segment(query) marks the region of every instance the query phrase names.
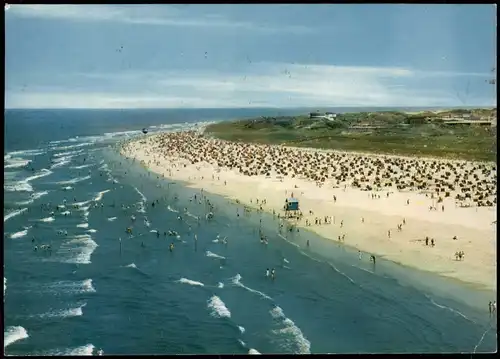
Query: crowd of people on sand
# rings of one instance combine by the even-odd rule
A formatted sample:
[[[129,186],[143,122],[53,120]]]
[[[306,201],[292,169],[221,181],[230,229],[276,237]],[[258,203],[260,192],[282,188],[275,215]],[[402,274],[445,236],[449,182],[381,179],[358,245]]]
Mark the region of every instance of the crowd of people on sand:
[[[436,198],[436,205],[442,203],[443,198],[453,196],[459,205],[492,206],[496,205],[496,164],[400,157],[342,153],[265,145],[231,142],[206,137],[195,131],[164,133],[146,139],[150,153],[165,156],[176,156],[184,159],[193,164],[204,162],[227,168],[234,169],[247,176],[287,176],[295,178],[307,178],[319,184],[329,182],[336,187],[349,182],[350,186],[369,191],[380,189],[396,189],[400,191],[420,191]]]
[[[429,207],[429,211],[445,211],[444,198],[455,198],[455,205],[460,207],[477,206],[496,206],[496,164],[459,161],[353,154],[265,145],[231,142],[206,137],[198,132],[186,131],[160,134],[148,138],[143,148],[152,160],[147,161],[149,166],[152,162],[157,165],[161,163],[160,159],[165,157],[184,161],[184,163],[172,161],[171,168],[166,169],[169,174],[181,170],[189,164],[194,165],[206,163],[213,165],[219,173],[222,168],[236,171],[246,176],[264,176],[268,178],[273,176],[283,181],[284,177],[312,180],[320,187],[326,185],[346,191],[348,186],[367,191],[370,199],[375,200],[381,199],[381,190],[385,191],[385,197],[389,198],[394,191],[403,192],[413,191],[425,194],[434,203]],[[273,209],[272,214],[280,220],[279,231],[284,228],[283,219],[295,219],[297,225],[305,221],[305,226],[338,224],[342,229],[344,225],[344,221],[333,216],[316,217],[311,209],[306,219],[302,211],[286,211],[282,214]],[[436,247],[436,239],[427,237],[416,241],[424,241],[426,247]],[[267,199],[254,199],[259,211],[263,211],[267,203]],[[124,154],[133,156],[133,143],[123,145]],[[466,255],[463,249],[455,252],[455,260],[462,261]],[[395,226],[398,232],[403,231],[406,223],[406,218]],[[344,242],[346,233],[337,236],[339,242]],[[287,227],[290,232],[299,228],[292,224]],[[211,179],[220,181],[220,175],[214,173]],[[266,237],[261,235],[261,243],[269,243]],[[387,237],[391,239],[392,229],[387,229]],[[375,256],[371,255],[369,260],[375,263]],[[337,203],[337,198],[334,194],[332,202]],[[406,205],[410,206],[410,199],[406,199]],[[361,217],[361,224],[365,223],[365,218]],[[292,191],[289,196],[295,197]],[[251,198],[250,203],[255,204]]]

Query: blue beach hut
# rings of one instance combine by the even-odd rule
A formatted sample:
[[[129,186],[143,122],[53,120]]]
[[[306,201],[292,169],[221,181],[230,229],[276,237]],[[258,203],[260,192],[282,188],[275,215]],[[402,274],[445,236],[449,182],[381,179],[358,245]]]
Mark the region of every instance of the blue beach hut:
[[[292,210],[293,211],[298,211],[299,209],[299,202],[297,199],[293,198],[288,198],[286,201],[286,210],[288,211]]]

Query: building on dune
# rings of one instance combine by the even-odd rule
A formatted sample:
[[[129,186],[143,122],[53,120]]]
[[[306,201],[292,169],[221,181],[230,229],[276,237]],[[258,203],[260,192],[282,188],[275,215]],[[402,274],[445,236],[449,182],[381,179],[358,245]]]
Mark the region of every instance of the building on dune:
[[[335,119],[336,119],[337,115],[336,113],[326,112],[327,113],[313,112],[309,114],[309,118],[312,119],[323,119],[327,120],[332,121]]]

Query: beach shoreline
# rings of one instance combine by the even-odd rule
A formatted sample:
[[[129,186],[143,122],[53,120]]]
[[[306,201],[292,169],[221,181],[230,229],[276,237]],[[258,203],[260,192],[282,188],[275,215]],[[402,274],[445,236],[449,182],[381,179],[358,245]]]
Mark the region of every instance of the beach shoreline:
[[[164,177],[185,182],[188,186],[232,199],[242,205],[268,212],[283,215],[284,200],[292,195],[299,200],[303,216],[302,221],[293,220],[294,226],[312,231],[322,237],[396,263],[463,282],[483,290],[496,292],[496,222],[496,207],[457,208],[453,198],[446,198],[439,204],[428,196],[410,191],[402,192],[392,189],[377,191],[366,191],[348,186],[321,186],[310,180],[287,176],[263,175],[247,176],[216,164],[203,161],[194,163],[186,158],[181,149],[169,152],[167,156],[159,156],[158,144],[164,134],[155,135],[131,140],[120,147],[121,155],[141,161],[146,168]],[[216,142],[224,145],[224,141],[204,138],[200,140],[211,146]],[[298,151],[331,153],[335,151],[293,148]],[[464,260],[456,260],[454,253],[462,249],[465,253]],[[425,245],[425,237],[435,240],[435,246]],[[246,145],[247,147],[268,149],[275,146]],[[445,206],[446,210],[429,210],[429,206],[438,207]],[[383,158],[388,156],[369,155],[373,158]],[[323,224],[314,224],[319,217]],[[305,225],[306,218],[312,225]],[[332,223],[324,224],[325,219]],[[225,143],[230,146],[235,144]]]

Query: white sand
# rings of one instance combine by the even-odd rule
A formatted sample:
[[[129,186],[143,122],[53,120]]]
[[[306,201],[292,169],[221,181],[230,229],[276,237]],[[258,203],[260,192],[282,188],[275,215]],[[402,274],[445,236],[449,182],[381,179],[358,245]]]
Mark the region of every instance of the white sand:
[[[257,208],[256,199],[266,199],[264,211],[282,213],[285,199],[292,194],[299,199],[303,218],[297,225],[313,231],[326,238],[337,241],[339,235],[345,234],[345,244],[398,263],[447,276],[496,292],[496,206],[478,207],[474,205],[486,199],[496,203],[496,165],[461,161],[431,160],[398,157],[352,154],[320,150],[237,144],[199,137],[188,133],[151,135],[147,140],[129,142],[122,147],[122,155],[144,162],[150,170],[170,178],[189,182],[190,186],[235,199],[248,206]],[[405,164],[393,170],[392,187],[383,187],[378,191],[367,191],[351,187],[352,179],[357,177],[363,188],[374,183],[377,168],[382,162],[387,169],[395,158]],[[450,196],[437,205],[436,199],[409,188],[409,181],[435,182],[437,177],[443,183],[456,185]],[[277,175],[276,171],[291,172],[286,162],[293,162],[290,167],[304,169],[307,175]],[[456,202],[454,197],[463,187],[471,189],[471,199]],[[260,175],[248,176],[237,170],[240,165],[242,172],[260,172],[259,166],[267,166],[271,176]],[[329,164],[327,160],[304,157],[307,152],[312,156],[330,154],[340,156]],[[299,177],[324,177],[319,172],[329,174],[323,186],[312,180]],[[334,223],[315,225],[315,218],[334,217]],[[404,188],[399,192],[394,185],[394,178],[400,178]],[[465,258],[459,262],[455,258],[456,251],[465,251]],[[426,236],[435,240],[436,246],[426,246],[424,240]],[[194,157],[209,159],[211,163],[203,162],[191,163]],[[459,202],[473,206],[461,209]],[[483,200],[478,200],[476,192],[483,193]],[[449,171],[453,173],[443,180],[443,174]],[[434,185],[429,185],[427,191],[434,192]],[[405,219],[401,232],[396,229]],[[304,224],[307,218],[312,223],[311,227]],[[372,199],[371,194],[379,194],[380,198]],[[227,163],[234,165],[232,170],[226,168]],[[435,206],[437,210],[429,210],[429,206]],[[436,167],[430,168],[433,161]]]

